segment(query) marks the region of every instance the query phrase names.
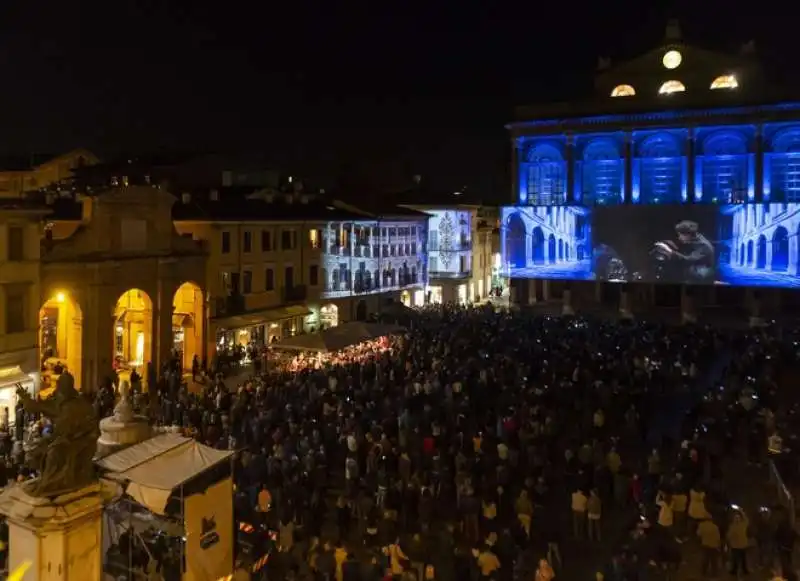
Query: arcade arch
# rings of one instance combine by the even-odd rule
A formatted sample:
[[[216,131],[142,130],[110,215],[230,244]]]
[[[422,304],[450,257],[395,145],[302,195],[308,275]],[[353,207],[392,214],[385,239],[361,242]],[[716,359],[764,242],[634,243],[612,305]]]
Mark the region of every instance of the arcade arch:
[[[152,318],[153,304],[149,295],[141,289],[134,288],[124,291],[117,300],[114,313],[113,345],[114,367],[119,371],[131,371],[135,369],[142,377],[146,377],[146,364],[151,362],[153,350]]]
[[[195,356],[202,362],[203,350],[203,316],[204,306],[203,293],[199,286],[192,282],[184,282],[176,291],[173,298],[172,333],[173,340],[172,347],[173,354],[178,357],[184,370],[190,370]]]
[[[39,355],[42,384],[42,391],[55,387],[55,382],[63,371],[67,371],[74,376],[76,388],[80,388],[81,374],[83,328],[83,313],[76,299],[65,291],[57,291],[44,302],[39,312]]]

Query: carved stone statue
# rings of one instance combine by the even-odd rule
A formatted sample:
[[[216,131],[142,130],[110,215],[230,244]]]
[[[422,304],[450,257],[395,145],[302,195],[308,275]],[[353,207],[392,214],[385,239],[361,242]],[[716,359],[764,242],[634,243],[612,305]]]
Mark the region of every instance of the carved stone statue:
[[[28,464],[42,475],[28,484],[26,490],[30,495],[40,497],[52,497],[77,490],[94,482],[96,478],[93,462],[99,433],[98,422],[92,405],[76,391],[72,375],[66,372],[59,377],[53,394],[47,400],[35,400],[19,385],[16,393],[27,412],[41,413],[52,421],[52,433],[42,438],[27,452]]]

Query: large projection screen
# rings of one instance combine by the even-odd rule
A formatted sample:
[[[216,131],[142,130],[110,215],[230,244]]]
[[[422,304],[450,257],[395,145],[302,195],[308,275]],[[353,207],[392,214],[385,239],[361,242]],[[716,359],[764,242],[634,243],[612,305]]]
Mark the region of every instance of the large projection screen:
[[[710,204],[589,206],[515,206],[501,208],[501,235],[503,267],[510,278],[529,278],[685,284],[714,284],[743,286],[800,287],[800,203],[714,205]]]

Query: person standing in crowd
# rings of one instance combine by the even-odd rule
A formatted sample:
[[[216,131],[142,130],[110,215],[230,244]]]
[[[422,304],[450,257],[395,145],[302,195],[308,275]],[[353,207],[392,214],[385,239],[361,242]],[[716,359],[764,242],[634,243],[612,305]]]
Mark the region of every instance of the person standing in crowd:
[[[749,574],[747,563],[747,549],[749,545],[749,522],[743,511],[737,507],[733,510],[732,518],[726,533],[726,541],[730,551],[730,560],[731,574],[735,576],[740,574],[747,575]]]
[[[641,320],[621,324],[589,318],[546,317],[525,309],[513,311],[443,305],[420,310],[412,331],[320,355],[271,353],[268,369],[243,368],[237,352],[259,353],[255,348],[222,350],[209,364],[203,385],[186,384],[178,361],[152,371],[153,404],[136,404],[138,413],[148,413],[159,427],[196,438],[212,447],[237,450],[234,473],[236,519],[266,528],[278,544],[261,576],[315,581],[375,581],[379,578],[460,580],[553,578],[589,578],[596,574],[614,581],[641,579],[695,565],[686,555],[701,546],[704,570],[710,575],[720,556],[719,529],[710,518],[727,496],[738,499],[735,479],[721,477],[731,467],[739,471],[736,437],[757,427],[758,406],[770,404],[780,425],[785,414],[768,393],[765,360],[789,365],[793,337],[777,338],[764,331],[731,333],[696,325],[673,327]],[[752,412],[728,409],[739,399],[739,385],[754,385],[759,394]],[[795,540],[778,524],[773,537],[781,560],[788,559]],[[112,414],[116,395],[112,388],[95,397],[99,415]],[[27,469],[13,457],[10,435],[5,453],[12,481]],[[33,423],[31,436],[48,429]],[[674,536],[688,533],[689,540],[679,544]],[[684,513],[692,524],[683,528]]]

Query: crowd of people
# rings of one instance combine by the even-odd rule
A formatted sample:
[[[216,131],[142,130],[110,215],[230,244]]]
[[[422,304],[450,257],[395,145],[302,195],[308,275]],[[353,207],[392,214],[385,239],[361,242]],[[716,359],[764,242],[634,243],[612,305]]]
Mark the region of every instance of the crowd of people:
[[[792,336],[769,329],[735,333],[696,325],[673,327],[641,322],[541,316],[532,312],[444,306],[421,314],[411,331],[349,357],[306,366],[267,368],[235,383],[213,374],[200,393],[188,389],[178,364],[165,369],[147,394],[135,393],[135,404],[162,426],[177,426],[210,446],[240,450],[235,471],[237,519],[254,531],[238,545],[255,545],[254,555],[269,549],[269,562],[258,574],[268,578],[369,581],[387,578],[427,580],[597,579],[630,580],[673,577],[685,567],[713,576],[727,569],[738,576],[763,566],[767,573],[792,578],[793,514],[764,499],[768,437],[794,420],[793,406],[783,401],[781,386],[797,364],[797,344]],[[110,415],[114,404],[113,386],[97,393],[98,414]],[[736,472],[757,474],[750,495],[730,476]]]

